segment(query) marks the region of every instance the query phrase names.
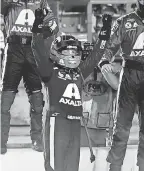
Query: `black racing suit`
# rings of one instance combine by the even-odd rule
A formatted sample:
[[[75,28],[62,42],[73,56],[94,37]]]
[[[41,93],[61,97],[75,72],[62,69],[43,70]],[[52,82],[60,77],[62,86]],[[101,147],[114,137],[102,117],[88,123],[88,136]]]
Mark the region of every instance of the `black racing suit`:
[[[144,171],[144,19],[142,23],[142,18],[135,12],[126,15],[118,19],[112,30],[111,37],[106,46],[106,49],[102,58],[99,64],[100,68],[105,64],[109,63],[109,62],[119,49],[121,47],[122,56],[125,62],[124,66],[120,74],[122,77],[117,96],[118,96],[117,101],[117,118],[113,138],[113,143],[110,151],[107,158],[107,161],[114,165],[121,166],[123,163],[130,131],[132,124],[133,117],[136,110],[136,106],[138,103],[140,110],[140,128],[139,137],[138,156],[138,160],[137,165],[141,167],[141,164]]]
[[[39,8],[40,2],[37,1],[33,3],[28,1],[19,1],[15,3],[2,0],[2,14],[4,15],[6,32],[7,36],[7,41],[8,47],[5,65],[4,68],[3,81],[3,85],[1,99],[1,140],[2,140],[1,144],[3,147],[7,143],[9,130],[10,126],[10,113],[9,111],[14,100],[20,80],[23,78],[24,83],[29,99],[31,106],[30,112],[31,122],[31,128],[30,132],[32,141],[41,141],[42,122],[43,100],[43,95],[41,91],[42,87],[40,79],[37,73],[36,65],[31,48],[32,33],[31,30],[35,17],[34,13],[35,9]]]
[[[98,51],[101,41],[98,41],[91,56],[85,60],[87,61],[82,62],[78,69],[66,69],[56,65],[52,63],[47,55],[46,51],[47,47],[45,42],[48,40],[43,40],[40,35],[34,36],[32,47],[36,61],[37,61],[39,72],[42,79],[45,83],[46,88],[48,88],[49,92],[49,103],[50,107],[46,117],[44,136],[44,141],[45,171],[53,171],[51,170],[59,171],[78,171],[79,164],[80,150],[80,128],[81,130],[80,118],[82,115],[82,105],[81,96],[83,79],[87,78],[93,71],[94,67],[95,67],[99,60],[99,56]]]

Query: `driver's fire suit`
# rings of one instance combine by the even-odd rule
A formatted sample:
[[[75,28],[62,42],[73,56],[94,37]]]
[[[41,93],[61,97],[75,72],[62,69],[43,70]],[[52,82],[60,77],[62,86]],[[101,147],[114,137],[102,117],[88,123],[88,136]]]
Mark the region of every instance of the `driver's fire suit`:
[[[115,165],[121,168],[124,159],[131,126],[132,126],[132,122],[137,104],[139,105],[140,117],[140,130],[139,135],[138,158],[137,165],[142,167],[144,171],[144,20],[139,16],[137,12],[133,12],[118,19],[112,28],[111,37],[106,46],[106,49],[99,64],[101,68],[104,64],[108,64],[119,49],[121,48],[122,55],[123,59],[123,68],[120,75],[120,84],[118,89],[117,100],[117,118],[113,138],[113,143],[108,155],[107,160],[111,165]]]

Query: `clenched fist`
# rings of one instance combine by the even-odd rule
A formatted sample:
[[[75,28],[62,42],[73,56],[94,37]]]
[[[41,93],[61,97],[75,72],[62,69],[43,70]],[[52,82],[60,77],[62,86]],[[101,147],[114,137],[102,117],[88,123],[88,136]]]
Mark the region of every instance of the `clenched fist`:
[[[110,64],[105,64],[101,67],[101,71],[104,73],[113,72],[113,66]]]
[[[55,16],[54,18],[54,13],[53,15],[52,11],[48,11],[48,9],[39,9],[41,8],[35,10],[35,20],[33,24],[32,31],[34,33],[41,33],[43,34],[43,38],[46,38],[56,34],[59,30],[57,20]]]
[[[33,24],[32,31],[34,33],[42,33],[42,29],[44,17],[47,15],[48,11],[47,10],[38,8],[38,9],[35,10],[35,19]]]
[[[114,65],[116,65],[118,64],[113,65],[114,64],[104,64],[101,69],[101,71],[105,79],[110,86],[115,90],[119,89],[118,88],[119,83],[119,79],[117,75],[116,74],[120,69],[121,68],[119,64],[118,65],[118,67]]]
[[[99,37],[100,40],[108,40],[110,37],[111,31],[112,17],[112,16],[108,14],[104,14],[102,19],[103,25],[100,32]]]

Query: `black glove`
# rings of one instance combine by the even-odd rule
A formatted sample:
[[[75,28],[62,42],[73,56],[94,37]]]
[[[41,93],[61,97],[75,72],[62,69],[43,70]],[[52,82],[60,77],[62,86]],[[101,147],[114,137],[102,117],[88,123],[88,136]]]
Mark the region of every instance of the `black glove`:
[[[102,20],[104,28],[105,27],[110,26],[111,28],[112,20],[112,16],[108,14],[104,14]]]
[[[112,16],[108,14],[104,14],[102,19],[103,25],[100,32],[99,37],[100,40],[108,40],[110,37],[111,31],[112,17]]]
[[[42,33],[43,21],[48,12],[48,10],[46,9],[41,9],[39,8],[35,10],[35,19],[33,24],[32,31],[34,33]]]
[[[49,12],[47,16],[44,18],[43,25],[43,37],[45,38],[49,37],[58,33],[59,29],[57,19],[52,12]]]
[[[39,9],[35,10],[35,20],[32,28],[32,32],[35,33],[41,33],[43,34],[43,38],[46,38],[56,34],[59,30],[58,26],[57,21],[52,12],[53,11],[49,11],[46,9]]]

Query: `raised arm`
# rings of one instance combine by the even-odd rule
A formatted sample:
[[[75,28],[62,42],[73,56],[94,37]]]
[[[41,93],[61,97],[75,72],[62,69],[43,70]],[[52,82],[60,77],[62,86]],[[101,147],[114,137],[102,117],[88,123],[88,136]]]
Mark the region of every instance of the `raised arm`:
[[[84,79],[86,78],[93,72],[94,68],[95,67],[96,67],[102,56],[104,52],[105,46],[107,42],[108,38],[109,39],[111,31],[111,27],[112,17],[109,15],[105,14],[103,17],[102,22],[103,20],[103,27],[102,27],[98,38],[96,44],[94,44],[94,46],[93,50],[82,64],[81,63],[80,69],[83,75]]]
[[[50,54],[50,52],[51,42],[53,41],[53,37],[51,37],[48,39],[43,39],[43,35],[41,34],[40,34],[36,36],[33,36],[32,44],[31,45],[34,56],[37,66],[40,77],[43,82],[48,82],[51,76],[53,69],[52,63],[51,62],[49,58]]]
[[[50,7],[52,7],[53,10],[55,5],[52,0],[42,0],[40,6],[35,12],[35,19],[32,30],[33,34],[32,47],[33,52],[38,68],[39,73],[42,80],[42,81],[46,82],[49,80],[53,70],[53,67],[51,62],[49,58],[50,54],[50,50],[51,44],[54,39],[54,35],[56,35],[58,31],[58,24],[56,16],[56,11],[55,14],[54,14]]]
[[[49,2],[51,0],[41,0],[40,6],[39,8],[35,10],[35,19],[32,30],[33,33],[41,33],[43,34],[43,38],[45,39],[52,36],[57,34],[59,30],[58,24],[58,20],[56,14],[56,10],[54,15],[53,10],[52,12],[51,8],[50,8],[51,5],[53,9],[54,8],[54,4],[50,3],[50,7],[48,1]]]
[[[104,64],[109,64],[109,62],[110,62],[112,58],[116,53],[119,49],[123,40],[125,34],[124,33],[124,29],[122,25],[122,18],[118,18],[120,19],[117,19],[112,28],[111,32],[111,36],[106,45],[104,53],[99,63],[99,67],[101,68]]]
[[[101,70],[102,73],[105,78],[111,87],[116,90],[118,89],[119,81],[118,77],[116,76],[114,71],[114,67],[110,62],[112,58],[116,53],[119,49],[124,38],[125,33],[122,22],[123,24],[122,18],[119,18],[115,23],[113,27],[111,32],[111,36],[109,40],[106,45],[104,53],[101,60],[100,61],[98,65]],[[119,69],[121,68],[120,66]]]

